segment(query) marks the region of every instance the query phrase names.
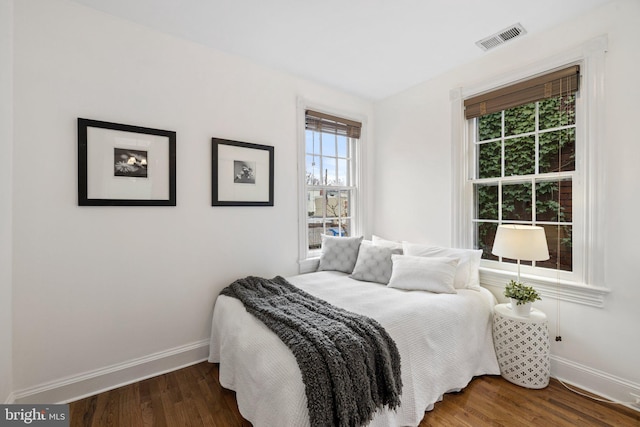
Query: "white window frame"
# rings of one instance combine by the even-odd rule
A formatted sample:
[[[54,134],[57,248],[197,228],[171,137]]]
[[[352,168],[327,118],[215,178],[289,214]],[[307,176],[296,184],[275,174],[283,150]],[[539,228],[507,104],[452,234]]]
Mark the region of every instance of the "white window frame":
[[[354,183],[353,198],[350,202],[350,208],[351,225],[350,236],[356,236],[363,235],[366,223],[364,206],[365,193],[363,189],[365,185],[364,175],[366,160],[365,140],[367,133],[366,118],[350,113],[326,107],[309,101],[299,97],[297,105],[298,136],[297,141],[298,167],[298,220],[299,270],[301,274],[317,270],[321,249],[308,250],[307,210],[306,161],[306,135],[305,118],[307,110],[312,110],[347,119],[360,122],[362,125],[360,137],[354,147],[352,155],[354,158],[351,165],[355,168],[353,175]],[[339,191],[344,187],[336,186],[331,188]]]
[[[558,181],[568,181],[572,183],[572,192],[581,193],[581,171],[575,169],[558,172],[540,172],[539,167],[539,145],[540,135],[550,132],[556,132],[578,127],[581,117],[578,97],[576,95],[577,116],[574,124],[560,125],[556,127],[544,129],[539,129],[539,101],[530,103],[535,105],[536,112],[535,127],[533,131],[529,131],[519,134],[505,135],[505,110],[501,111],[501,136],[481,141],[477,140],[478,134],[477,129],[479,117],[467,120],[468,127],[467,134],[470,138],[470,154],[471,158],[469,175],[472,187],[479,185],[495,185],[497,191],[498,207],[498,218],[488,219],[473,217],[474,224],[482,223],[538,225],[565,226],[582,228],[579,215],[577,221],[562,221],[558,218],[554,221],[538,220],[537,215],[535,198],[537,197],[536,188],[536,183]],[[502,190],[505,185],[530,184],[532,200],[532,217],[528,220],[512,220],[503,218],[503,194]],[[535,147],[534,169],[533,173],[518,175],[506,175],[506,167],[505,156],[507,142],[529,136]],[[478,159],[477,151],[481,145],[499,143],[501,147],[501,175],[495,177],[479,178],[477,169]],[[569,281],[581,281],[576,272],[582,271],[581,257],[574,257],[571,271],[557,271],[548,267],[535,269],[522,263],[522,269],[525,273]],[[485,260],[482,264],[489,268],[511,270],[511,268],[495,261]],[[580,233],[572,239],[573,246],[581,246]],[[576,163],[582,160],[578,157]]]
[[[573,272],[564,272],[552,270],[553,274],[544,274],[540,268],[522,266],[522,277],[544,296],[599,307],[604,306],[604,300],[609,291],[604,282],[604,211],[603,176],[605,151],[603,147],[604,105],[604,72],[607,37],[601,36],[567,52],[533,64],[523,69],[500,76],[478,85],[451,90],[452,118],[452,160],[453,182],[452,211],[454,215],[452,231],[452,241],[456,247],[472,248],[474,244],[474,225],[473,167],[475,160],[469,125],[464,115],[463,101],[472,96],[536,76],[572,64],[579,64],[581,72],[580,90],[576,99],[577,108],[576,121],[576,177],[573,182],[574,208],[573,223],[574,253]],[[516,265],[488,260],[482,260],[480,270],[481,284],[503,288],[505,283],[515,276]]]

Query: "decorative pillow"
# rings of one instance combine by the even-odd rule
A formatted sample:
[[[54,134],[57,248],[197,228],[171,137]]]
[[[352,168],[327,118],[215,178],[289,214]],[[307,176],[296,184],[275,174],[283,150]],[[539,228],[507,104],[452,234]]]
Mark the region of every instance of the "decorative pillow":
[[[366,240],[361,242],[356,263],[352,273],[350,277],[357,280],[387,284],[391,276],[392,270],[392,262],[391,258],[392,252],[391,248],[380,246],[376,246]]]
[[[454,281],[454,287],[457,289],[474,289],[478,290],[480,288],[479,279],[479,268],[482,250],[459,249],[451,248],[447,248],[403,242],[403,250],[405,255],[428,257],[455,257],[460,259],[457,269]]]
[[[372,237],[373,244],[377,246],[381,246],[386,247],[391,249],[394,254],[403,254],[403,247],[401,242],[398,242],[384,239],[378,236],[374,235]]]
[[[393,265],[392,274],[388,286],[390,287],[409,290],[421,290],[436,293],[456,293],[453,283],[458,263],[457,258],[439,257],[427,257],[400,255],[392,255],[392,261]]]
[[[360,244],[363,238],[362,236],[358,237],[338,237],[322,235],[322,248],[318,271],[339,271],[351,274],[356,263]]]

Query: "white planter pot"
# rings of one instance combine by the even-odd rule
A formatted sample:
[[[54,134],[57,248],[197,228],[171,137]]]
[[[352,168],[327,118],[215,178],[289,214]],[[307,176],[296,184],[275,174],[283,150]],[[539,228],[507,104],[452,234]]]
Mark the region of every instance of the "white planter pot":
[[[513,312],[518,316],[525,317],[529,317],[531,309],[532,304],[533,303],[529,302],[522,304],[517,304],[518,300],[511,298],[511,307]]]

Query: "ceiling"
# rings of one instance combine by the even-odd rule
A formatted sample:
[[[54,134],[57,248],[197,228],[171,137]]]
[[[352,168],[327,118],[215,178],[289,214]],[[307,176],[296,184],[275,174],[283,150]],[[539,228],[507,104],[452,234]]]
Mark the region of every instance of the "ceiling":
[[[612,0],[323,0],[314,2],[306,0],[72,0],[79,3],[175,36],[197,42],[225,52],[244,57],[261,64],[373,100],[382,99],[491,52],[485,52],[475,45],[477,41],[519,22],[527,31],[526,37],[536,34]]]

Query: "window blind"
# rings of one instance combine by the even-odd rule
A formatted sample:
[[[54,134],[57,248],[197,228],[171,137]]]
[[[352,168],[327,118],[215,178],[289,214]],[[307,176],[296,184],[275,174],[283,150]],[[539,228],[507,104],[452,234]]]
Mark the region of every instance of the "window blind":
[[[579,77],[580,69],[578,65],[566,68],[498,89],[468,99],[464,101],[466,119],[478,117],[537,101],[547,98],[571,94],[577,92],[579,87]]]
[[[306,129],[321,132],[343,135],[352,138],[360,138],[362,124],[359,122],[346,119],[331,115],[310,110],[306,110],[305,115],[305,121]]]

